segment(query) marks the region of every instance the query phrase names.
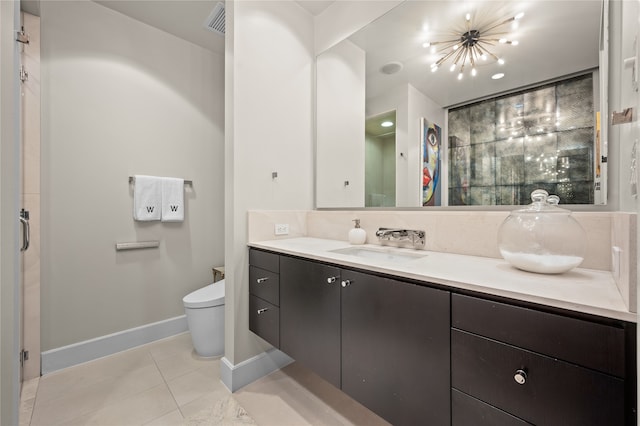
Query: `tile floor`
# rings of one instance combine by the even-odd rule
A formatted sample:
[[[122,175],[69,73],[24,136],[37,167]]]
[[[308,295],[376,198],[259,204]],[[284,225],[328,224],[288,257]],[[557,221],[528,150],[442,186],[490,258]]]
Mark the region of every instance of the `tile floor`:
[[[294,426],[317,425],[389,425],[386,422],[308,370],[294,363],[261,379],[231,394],[219,379],[219,359],[201,359],[194,355],[189,334],[185,333],[104,358],[62,370],[24,383],[21,397],[20,425],[46,426],[65,425],[94,425],[115,426],[138,425],[263,425]]]

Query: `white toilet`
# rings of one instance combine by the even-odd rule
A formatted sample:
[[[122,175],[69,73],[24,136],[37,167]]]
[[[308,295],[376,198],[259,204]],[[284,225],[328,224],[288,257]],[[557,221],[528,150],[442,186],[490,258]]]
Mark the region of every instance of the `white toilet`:
[[[224,311],[225,281],[221,280],[200,289],[194,291],[183,298],[188,327],[191,333],[193,345],[197,354],[202,357],[214,357],[223,355],[224,351]]]

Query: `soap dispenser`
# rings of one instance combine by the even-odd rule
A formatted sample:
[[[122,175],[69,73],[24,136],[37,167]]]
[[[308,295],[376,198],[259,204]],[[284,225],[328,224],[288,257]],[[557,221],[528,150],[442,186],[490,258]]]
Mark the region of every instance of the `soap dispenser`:
[[[354,219],[355,227],[349,231],[348,236],[349,243],[353,245],[357,245],[364,244],[366,239],[366,231],[360,227],[360,219]]]

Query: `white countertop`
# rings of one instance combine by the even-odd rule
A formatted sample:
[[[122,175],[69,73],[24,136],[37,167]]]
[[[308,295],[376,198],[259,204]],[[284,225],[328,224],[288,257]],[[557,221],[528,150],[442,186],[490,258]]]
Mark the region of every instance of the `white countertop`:
[[[333,250],[350,247],[368,247],[376,249],[384,248],[379,245],[351,246],[348,242],[304,237],[248,243],[250,247],[258,248],[320,261],[328,262],[342,266],[358,268],[391,275],[449,286],[453,289],[463,289],[591,314],[637,323],[637,314],[628,311],[610,272],[597,270],[578,268],[564,274],[552,275],[532,273],[516,269],[503,259],[498,259],[419,250],[392,248],[395,251],[425,254],[425,257],[404,261],[395,262],[369,259],[331,252]]]

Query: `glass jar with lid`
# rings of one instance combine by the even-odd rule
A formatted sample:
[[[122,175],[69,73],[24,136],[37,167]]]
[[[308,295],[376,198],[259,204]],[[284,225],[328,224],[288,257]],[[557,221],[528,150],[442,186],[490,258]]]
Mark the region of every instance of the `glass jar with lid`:
[[[583,260],[586,247],[586,235],[584,230],[571,214],[571,211],[558,207],[559,199],[556,195],[549,196],[547,191],[539,189],[532,192],[531,197],[533,202],[525,208],[513,211],[501,225],[498,231],[498,246],[502,257],[515,267],[527,271],[539,273],[554,274],[566,272],[580,265]]]

